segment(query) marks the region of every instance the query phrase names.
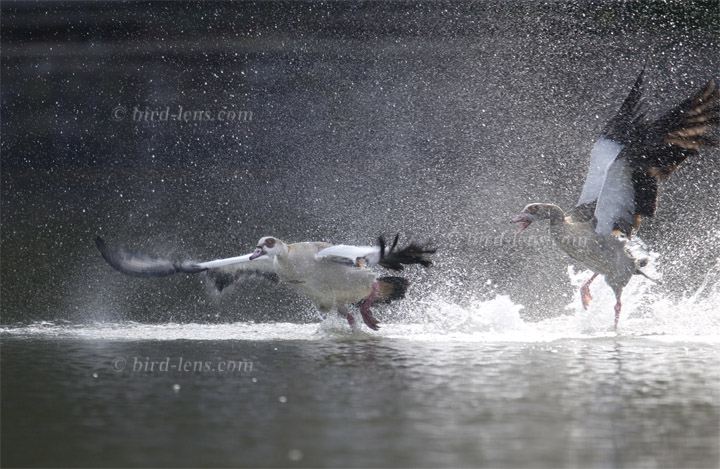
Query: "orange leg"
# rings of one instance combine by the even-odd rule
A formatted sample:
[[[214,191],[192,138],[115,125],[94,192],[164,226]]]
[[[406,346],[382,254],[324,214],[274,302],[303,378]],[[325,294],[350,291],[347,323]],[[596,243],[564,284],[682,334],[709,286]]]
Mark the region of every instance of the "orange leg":
[[[365,300],[362,305],[360,311],[363,319],[365,323],[370,329],[375,330],[379,330],[379,322],[373,315],[370,308],[377,295],[379,288],[378,282],[374,282],[372,286],[371,293]]]
[[[589,287],[593,280],[600,274],[596,273],[580,288],[582,302],[584,309],[587,309],[590,301],[592,297],[589,290]]]

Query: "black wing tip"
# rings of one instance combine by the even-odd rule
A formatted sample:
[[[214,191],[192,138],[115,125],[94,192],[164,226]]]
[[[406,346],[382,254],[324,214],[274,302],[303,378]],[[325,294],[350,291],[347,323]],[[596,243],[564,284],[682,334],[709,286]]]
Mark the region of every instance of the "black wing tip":
[[[387,243],[384,235],[380,235],[377,239],[378,244],[380,249],[380,258],[383,259],[386,254]],[[399,233],[397,233],[394,238],[389,250],[388,249],[388,253],[392,252],[396,249],[399,239]]]
[[[118,270],[121,270],[116,267],[115,262],[115,257],[110,249],[105,242],[100,236],[96,236],[95,240],[95,244],[100,253],[107,263]]]
[[[256,278],[274,284],[279,284],[279,276],[274,273],[263,272],[250,270],[251,271],[239,271],[232,273],[216,269],[208,269],[206,274],[216,291],[220,293],[234,287],[237,282],[243,277],[252,278]]]
[[[207,274],[211,281],[215,289],[219,292],[221,292],[234,284],[236,279],[234,275],[227,272],[209,270]]]
[[[602,136],[625,145],[631,142],[634,136],[642,127],[645,116],[643,109],[643,85],[645,73],[645,65],[643,65],[630,91],[617,112],[607,123],[602,133]]]
[[[144,253],[131,252],[120,249],[112,248],[106,244],[102,238],[98,236],[95,239],[95,243],[102,256],[109,265],[120,272],[127,275],[140,278],[168,276],[179,272],[184,273],[196,273],[201,272],[207,269],[193,262],[188,261],[180,262],[173,262],[168,259],[149,255]]]
[[[634,87],[641,87],[644,80],[647,65],[645,61],[638,75],[634,84]]]
[[[417,243],[411,243],[401,249],[397,249],[399,235],[397,233],[390,248],[386,253],[386,243],[383,236],[378,237],[378,243],[381,249],[379,264],[386,268],[397,271],[403,271],[405,265],[410,265],[417,264],[427,268],[433,265],[432,260],[426,258],[425,256],[437,253],[437,248]]]

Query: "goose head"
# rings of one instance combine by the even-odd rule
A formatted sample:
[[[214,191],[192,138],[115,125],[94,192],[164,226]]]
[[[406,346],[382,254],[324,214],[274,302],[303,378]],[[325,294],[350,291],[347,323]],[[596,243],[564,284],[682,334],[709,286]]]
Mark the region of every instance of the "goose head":
[[[528,205],[522,210],[518,216],[511,220],[512,223],[520,223],[522,224],[518,232],[519,233],[526,229],[534,220],[550,219],[552,223],[564,220],[564,214],[560,208],[552,204],[534,203]]]
[[[250,257],[250,260],[256,259],[263,256],[269,256],[269,257],[286,255],[288,251],[287,245],[282,241],[276,238],[267,236],[260,239],[253,253]]]

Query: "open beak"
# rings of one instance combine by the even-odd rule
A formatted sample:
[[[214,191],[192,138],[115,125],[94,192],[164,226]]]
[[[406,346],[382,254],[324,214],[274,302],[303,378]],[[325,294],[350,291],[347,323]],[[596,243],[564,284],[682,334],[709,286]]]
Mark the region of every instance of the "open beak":
[[[252,260],[256,259],[266,254],[263,247],[259,246],[258,245],[249,259]]]
[[[522,213],[518,215],[518,216],[511,220],[511,223],[520,223],[522,224],[518,231],[518,233],[520,233],[526,229],[531,224],[533,220],[533,216],[523,213]]]

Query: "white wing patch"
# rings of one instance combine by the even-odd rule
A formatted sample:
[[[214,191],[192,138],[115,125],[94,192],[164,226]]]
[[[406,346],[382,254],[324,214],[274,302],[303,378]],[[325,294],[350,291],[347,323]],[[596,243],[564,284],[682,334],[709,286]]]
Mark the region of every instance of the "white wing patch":
[[[368,265],[374,265],[378,263],[380,259],[380,248],[376,246],[364,246],[342,245],[336,245],[319,251],[315,256],[317,260],[327,257],[339,257],[348,259],[355,263],[361,258],[365,258]]]
[[[198,266],[204,268],[209,269],[221,267],[229,265],[242,263],[250,261],[251,254],[246,254],[246,255],[229,258],[220,259],[199,263]]]
[[[601,137],[595,144],[591,152],[590,162],[585,182],[579,199],[578,204],[591,203],[598,199],[605,183],[608,171],[618,155],[625,146],[607,138]]]
[[[623,220],[632,224],[635,205],[635,196],[630,165],[626,159],[622,158],[614,161],[607,170],[605,179],[597,201],[596,209],[594,213],[597,223],[595,231],[600,234],[611,234],[616,221]]]

